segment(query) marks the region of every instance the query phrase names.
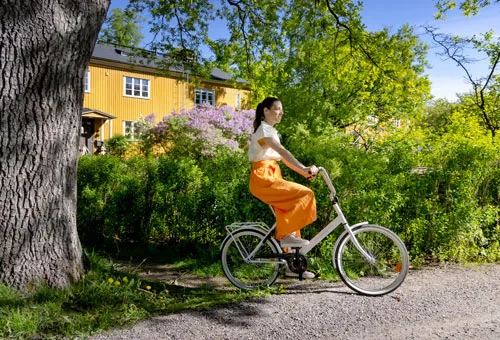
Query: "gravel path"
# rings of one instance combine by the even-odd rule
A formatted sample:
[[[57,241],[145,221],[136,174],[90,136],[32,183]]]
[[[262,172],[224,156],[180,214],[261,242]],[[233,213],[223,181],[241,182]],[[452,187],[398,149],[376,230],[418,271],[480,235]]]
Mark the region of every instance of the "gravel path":
[[[427,340],[438,339],[469,339],[500,340],[500,264],[468,267],[456,266],[432,267],[410,272],[402,286],[391,294],[381,297],[367,297],[355,294],[340,282],[332,283],[320,281],[286,281],[287,293],[268,297],[210,311],[181,313],[176,315],[158,316],[135,325],[131,329],[119,330],[95,336],[90,339],[239,339],[340,339],[344,340],[417,339]]]

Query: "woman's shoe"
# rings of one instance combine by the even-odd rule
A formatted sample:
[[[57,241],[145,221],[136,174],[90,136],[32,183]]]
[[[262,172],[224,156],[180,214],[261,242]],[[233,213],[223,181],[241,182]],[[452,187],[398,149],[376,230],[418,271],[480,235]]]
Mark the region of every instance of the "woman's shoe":
[[[290,234],[280,238],[280,243],[281,247],[298,248],[305,246],[309,244],[309,241],[301,238],[292,233],[293,234]]]
[[[305,279],[313,279],[315,278],[315,274],[309,271],[306,271],[302,273],[302,278]],[[299,274],[286,269],[285,271],[285,275],[286,277],[295,278],[299,278]]]

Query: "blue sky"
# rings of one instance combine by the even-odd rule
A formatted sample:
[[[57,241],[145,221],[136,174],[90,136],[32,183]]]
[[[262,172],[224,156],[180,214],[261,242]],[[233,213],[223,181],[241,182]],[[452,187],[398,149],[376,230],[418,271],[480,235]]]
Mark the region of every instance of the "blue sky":
[[[423,29],[419,28],[423,25],[431,25],[439,28],[439,32],[464,36],[477,35],[493,29],[497,35],[500,34],[500,4],[496,3],[481,10],[478,15],[470,18],[463,16],[457,9],[449,12],[447,21],[433,19],[436,12],[435,4],[436,0],[364,0],[364,8],[362,12],[363,20],[368,30],[378,30],[388,27],[394,32],[405,23],[416,27],[416,31],[424,42],[430,45],[427,59],[432,67],[425,71],[432,83],[431,92],[437,98],[445,98],[452,101],[457,99],[456,93],[468,92],[473,88],[465,81],[465,74],[462,69],[458,68],[454,62],[437,55],[442,50],[432,46],[431,38],[424,34]],[[478,78],[488,73],[488,62],[483,60],[470,67],[473,77]],[[129,0],[112,0],[111,7],[125,7]],[[211,27],[211,32],[220,32],[220,28],[215,25]],[[485,59],[485,56],[474,55],[474,59]],[[148,32],[142,32],[146,36]]]

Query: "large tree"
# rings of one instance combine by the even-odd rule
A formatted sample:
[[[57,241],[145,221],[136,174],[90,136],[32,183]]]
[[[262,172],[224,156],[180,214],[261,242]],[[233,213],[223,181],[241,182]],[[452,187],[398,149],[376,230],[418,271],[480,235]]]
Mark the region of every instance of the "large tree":
[[[0,108],[0,282],[21,289],[26,289],[32,284],[45,283],[55,287],[65,287],[72,281],[78,280],[83,272],[82,251],[76,228],[76,178],[78,154],[77,150],[83,100],[83,82],[99,30],[106,16],[110,0],[4,0],[0,9],[0,87],[1,93]]]
[[[460,95],[461,100],[471,115],[478,118],[484,128],[488,130],[494,143],[500,127],[500,110],[498,106],[500,100],[499,83],[500,79],[498,72],[500,65],[500,38],[492,31],[470,37],[463,37],[441,33],[434,27],[427,26],[425,29],[435,42],[442,50],[441,55],[455,63],[464,74],[466,80],[471,86],[470,93]],[[480,0],[463,0],[458,3],[462,12],[465,16],[476,15],[481,8],[498,3],[500,1]],[[488,73],[478,76],[473,73],[473,65],[478,62],[477,57],[468,56],[470,50],[474,51],[476,55],[480,55],[489,61]],[[442,19],[448,11],[457,5],[456,1],[440,0],[437,4],[439,11],[436,16]]]
[[[179,47],[190,50],[198,50],[207,43],[214,52],[217,65],[249,81],[253,92],[253,100],[257,101],[268,95],[276,95],[284,100],[289,113],[304,121],[312,122],[311,117],[323,116],[320,126],[326,121],[338,127],[351,126],[366,119],[367,115],[375,115],[386,121],[422,108],[429,90],[428,80],[422,76],[425,48],[418,40],[410,27],[403,27],[395,33],[385,30],[378,32],[368,32],[362,22],[361,13],[362,1],[346,0],[273,0],[263,1],[225,0],[216,5],[216,1],[192,0],[190,7],[184,2],[153,2],[145,0],[130,0],[130,9],[147,12],[153,32],[157,33],[151,45],[153,49],[167,50]],[[211,20],[218,17],[228,25],[225,37],[214,41],[209,37],[207,28]]]

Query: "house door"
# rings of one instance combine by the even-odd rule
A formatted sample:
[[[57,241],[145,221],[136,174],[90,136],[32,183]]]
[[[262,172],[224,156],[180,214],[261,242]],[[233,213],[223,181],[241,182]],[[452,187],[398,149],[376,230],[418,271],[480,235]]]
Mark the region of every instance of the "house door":
[[[94,154],[94,119],[82,118],[82,125],[80,139],[80,154]]]

